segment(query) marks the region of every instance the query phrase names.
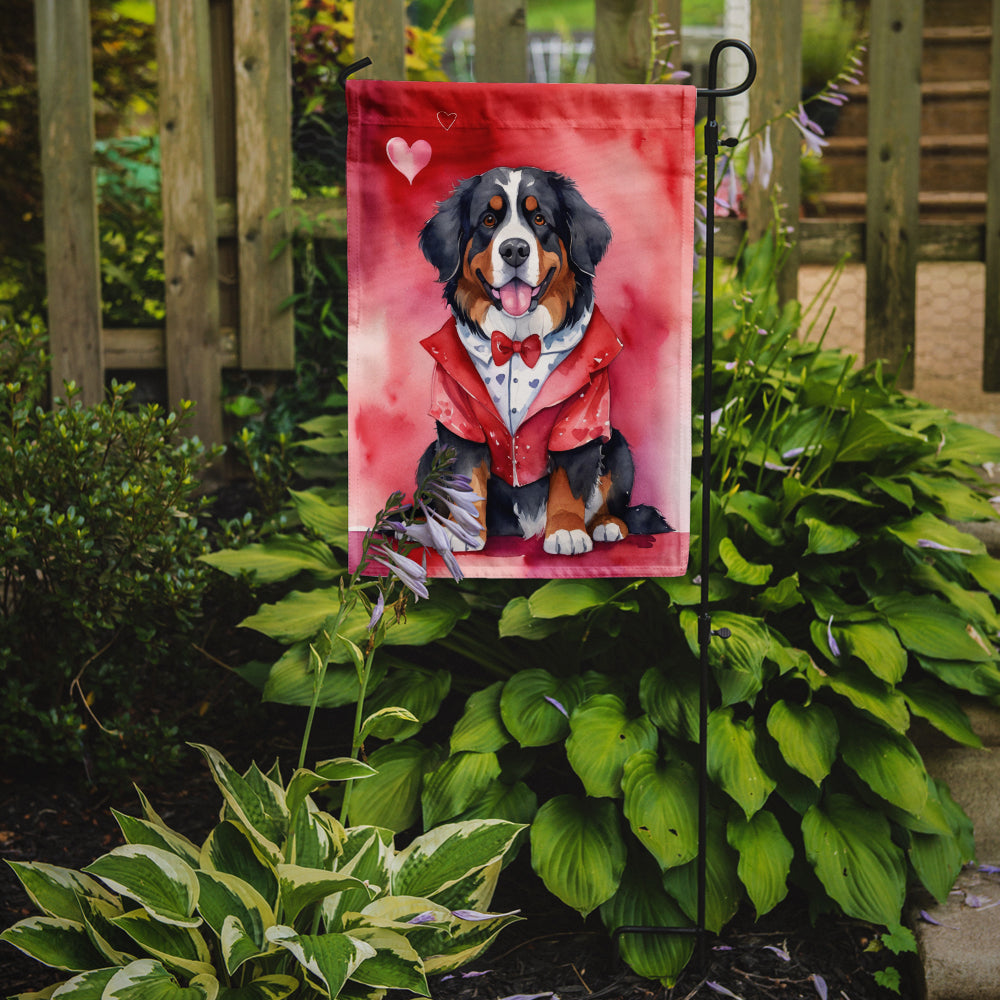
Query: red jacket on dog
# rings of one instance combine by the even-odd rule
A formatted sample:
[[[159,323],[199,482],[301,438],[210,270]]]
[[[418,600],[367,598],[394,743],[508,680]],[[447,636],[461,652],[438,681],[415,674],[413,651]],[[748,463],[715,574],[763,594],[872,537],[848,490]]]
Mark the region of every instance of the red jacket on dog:
[[[596,306],[582,340],[547,378],[515,432],[511,432],[495,406],[458,333],[454,318],[420,344],[436,359],[430,415],[454,433],[467,440],[488,443],[491,455],[492,472],[512,486],[524,486],[548,474],[548,451],[567,451],[593,440],[611,438],[609,365],[624,346]]]

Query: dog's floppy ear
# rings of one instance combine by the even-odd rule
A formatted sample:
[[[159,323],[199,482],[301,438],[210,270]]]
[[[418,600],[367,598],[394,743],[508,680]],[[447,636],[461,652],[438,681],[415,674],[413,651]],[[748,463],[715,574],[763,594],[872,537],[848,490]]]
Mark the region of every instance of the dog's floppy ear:
[[[462,248],[469,237],[469,204],[472,193],[480,182],[482,176],[476,175],[460,182],[446,200],[438,203],[435,215],[424,224],[419,237],[419,247],[425,257],[439,272],[438,281],[445,282],[452,278],[460,268]]]
[[[569,232],[569,253],[573,262],[580,270],[593,277],[598,263],[604,255],[612,236],[611,230],[601,214],[584,199],[571,181],[564,180],[562,195]]]

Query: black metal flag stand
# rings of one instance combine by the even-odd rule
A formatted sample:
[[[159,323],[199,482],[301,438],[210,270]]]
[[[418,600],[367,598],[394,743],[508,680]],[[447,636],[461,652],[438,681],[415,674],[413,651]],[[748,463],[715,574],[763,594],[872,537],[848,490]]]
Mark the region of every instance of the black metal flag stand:
[[[698,98],[707,98],[707,119],[704,128],[704,142],[707,165],[706,224],[705,250],[706,260],[705,296],[702,485],[700,584],[700,600],[698,636],[700,653],[698,850],[697,865],[697,918],[695,927],[621,926],[614,931],[613,940],[617,943],[623,934],[693,934],[697,936],[699,966],[706,968],[705,942],[706,926],[708,778],[707,771],[707,725],[710,675],[708,657],[712,637],[728,638],[729,629],[712,630],[709,607],[709,545],[710,521],[711,429],[714,260],[716,161],[721,146],[736,146],[737,138],[720,139],[716,111],[716,99],[739,95],[749,89],[756,76],[756,58],[749,45],[741,40],[725,39],[715,45],[710,55],[708,71],[708,87],[698,90]],[[742,84],[729,88],[717,88],[718,64],[722,52],[728,48],[735,48],[743,52],[748,64],[747,74]],[[371,59],[365,57],[341,70],[337,80],[342,88],[350,75],[371,64]]]

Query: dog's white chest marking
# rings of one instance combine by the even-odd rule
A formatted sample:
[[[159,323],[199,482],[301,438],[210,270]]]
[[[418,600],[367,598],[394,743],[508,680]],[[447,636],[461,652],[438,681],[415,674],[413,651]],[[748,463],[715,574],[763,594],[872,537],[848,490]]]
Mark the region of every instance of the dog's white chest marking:
[[[541,336],[542,352],[534,366],[530,367],[517,352],[505,364],[497,365],[493,359],[489,339],[459,323],[458,332],[461,340],[481,377],[495,407],[511,434],[516,432],[548,377],[582,340],[593,311],[589,309],[584,317],[570,328]],[[532,335],[530,324],[517,324],[526,329],[500,330],[513,340],[523,340]],[[510,325],[499,323],[500,328]]]

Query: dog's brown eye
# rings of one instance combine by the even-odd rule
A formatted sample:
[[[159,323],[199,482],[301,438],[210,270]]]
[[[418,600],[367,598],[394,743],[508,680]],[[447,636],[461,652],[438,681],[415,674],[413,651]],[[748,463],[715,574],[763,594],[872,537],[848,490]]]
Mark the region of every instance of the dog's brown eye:
[[[533,221],[535,225],[540,226],[544,225],[546,221],[544,215],[538,213],[533,217]]]
[[[494,228],[497,224],[497,217],[492,213],[487,213],[484,217],[482,221],[485,226],[489,228]]]

